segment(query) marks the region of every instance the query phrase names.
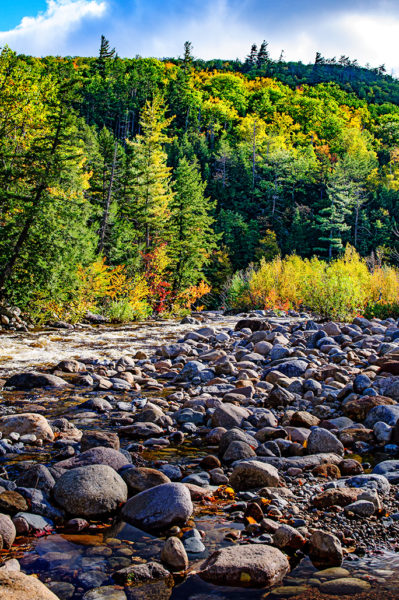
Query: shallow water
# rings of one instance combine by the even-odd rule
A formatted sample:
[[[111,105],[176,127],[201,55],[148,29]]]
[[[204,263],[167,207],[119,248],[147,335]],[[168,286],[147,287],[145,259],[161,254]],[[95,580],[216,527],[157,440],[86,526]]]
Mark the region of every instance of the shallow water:
[[[92,526],[88,531],[73,534],[60,530],[49,536],[38,538],[20,538],[12,554],[18,557],[24,572],[38,574],[41,579],[52,587],[60,599],[81,600],[86,591],[96,586],[108,586],[108,596],[97,597],[119,600],[122,589],[113,583],[112,572],[129,564],[133,561],[158,560],[163,541],[122,522],[110,521]],[[384,552],[360,558],[349,554],[343,565],[350,575],[370,583],[371,589],[349,596],[325,594],[320,591],[320,585],[327,579],[307,559],[303,559],[274,590],[241,589],[217,587],[202,581],[195,572],[202,560],[213,550],[232,543],[224,540],[226,533],[244,527],[239,523],[231,521],[216,509],[202,510],[193,517],[197,528],[204,531],[206,551],[203,555],[190,555],[192,573],[184,580],[177,579],[173,588],[159,582],[134,588],[134,594],[127,598],[166,600],[249,600],[289,598],[303,600],[353,597],[358,600],[399,598],[399,554]],[[167,321],[115,327],[103,326],[72,330],[44,330],[27,333],[1,333],[0,338],[0,377],[22,370],[55,364],[65,358],[95,358],[101,361],[118,359],[122,355],[134,355],[138,349],[152,350],[167,340],[174,341],[193,326]],[[3,403],[12,403],[18,412],[26,409],[27,404],[35,404],[35,412],[42,412],[49,418],[66,415],[72,421],[77,419],[80,428],[112,430],[112,424],[106,415],[99,414],[84,421],[73,410],[74,406],[92,396],[93,392],[82,390],[79,394],[68,392],[32,392],[26,393],[4,392],[0,397]],[[144,451],[143,457],[151,463],[162,461],[184,463],[191,463],[207,450],[184,445],[183,447]],[[0,459],[0,468],[5,467],[11,478],[17,471],[20,461],[33,460],[49,464],[56,459],[43,450],[39,449],[28,453]],[[235,320],[231,318],[215,317],[217,326],[230,326]],[[132,395],[120,393],[117,399],[130,400]],[[78,395],[80,399],[70,399]]]

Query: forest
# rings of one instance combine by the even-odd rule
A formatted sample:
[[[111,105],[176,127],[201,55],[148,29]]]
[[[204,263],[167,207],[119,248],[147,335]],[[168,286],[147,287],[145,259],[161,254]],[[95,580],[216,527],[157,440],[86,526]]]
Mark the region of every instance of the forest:
[[[266,264],[294,256],[308,266],[315,255],[327,265],[347,259],[356,265],[395,266],[399,257],[399,81],[385,73],[385,67],[362,67],[345,56],[328,60],[317,53],[314,65],[270,59],[267,42],[252,47],[245,61],[197,60],[188,41],[180,59],[121,58],[103,36],[98,57],[35,57],[17,54],[5,46],[0,53],[0,284],[1,297],[42,321],[54,318],[77,320],[88,310],[100,310],[112,320],[140,319],[155,313],[167,315],[203,304],[214,308],[234,306],[233,297]],[[372,300],[381,300],[383,287],[374,286]],[[263,309],[272,286],[257,307]],[[392,281],[392,271],[383,271],[385,279]],[[397,297],[390,287],[389,303]],[[248,308],[248,302],[235,304]]]

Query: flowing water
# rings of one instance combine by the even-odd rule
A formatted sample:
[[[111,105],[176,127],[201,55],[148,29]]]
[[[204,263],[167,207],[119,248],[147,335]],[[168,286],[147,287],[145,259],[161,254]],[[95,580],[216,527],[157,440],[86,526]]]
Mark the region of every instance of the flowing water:
[[[89,600],[126,600],[125,591],[113,582],[111,573],[128,565],[133,561],[158,560],[163,541],[119,520],[91,524],[90,530],[72,534],[62,530],[47,536],[35,538],[19,538],[11,554],[18,558],[25,573],[36,573],[63,600],[81,600],[88,589],[103,586],[102,595],[92,596]],[[341,573],[320,574],[308,559],[303,559],[280,584],[272,590],[241,589],[218,587],[204,582],[194,573],[204,558],[212,551],[222,546],[232,544],[224,538],[232,530],[242,529],[242,525],[229,519],[217,506],[203,509],[193,516],[197,528],[205,532],[206,553],[190,555],[191,574],[183,580],[176,579],[173,589],[163,582],[139,586],[131,589],[127,598],[145,600],[240,600],[277,599],[288,598],[299,600],[344,598],[386,600],[399,598],[399,555],[392,552],[380,552],[364,557],[348,555],[342,566],[348,574],[370,584],[370,589],[350,595],[323,592],[323,584]],[[153,350],[166,341],[174,341],[193,326],[170,321],[160,322],[155,321],[137,325],[84,327],[71,330],[48,329],[26,333],[0,333],[0,378],[18,371],[52,365],[65,358],[109,360],[117,359],[122,355],[134,355],[137,350]],[[104,415],[96,415],[83,420],[72,409],[80,401],[67,392],[3,392],[0,396],[1,402],[13,405],[18,412],[24,411],[33,403],[35,412],[42,412],[46,417],[66,416],[81,428],[112,430],[112,422]],[[158,451],[145,451],[144,456],[152,465],[161,460],[181,465],[195,463],[206,450],[186,446]],[[44,450],[38,449],[29,454],[9,455],[0,459],[0,470],[4,467],[11,478],[18,472],[21,461],[33,460],[49,464],[55,460]],[[219,326],[231,326],[235,319],[216,315],[207,315],[207,325],[211,319]],[[80,400],[89,398],[94,392],[81,391]],[[117,398],[129,400],[129,394],[119,394]]]

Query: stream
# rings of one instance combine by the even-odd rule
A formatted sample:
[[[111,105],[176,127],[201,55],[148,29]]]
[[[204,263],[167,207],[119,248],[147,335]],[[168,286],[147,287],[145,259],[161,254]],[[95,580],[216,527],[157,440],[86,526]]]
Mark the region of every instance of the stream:
[[[111,573],[143,559],[157,561],[164,541],[121,521],[111,520],[92,524],[90,528],[78,533],[71,533],[58,528],[56,533],[41,537],[31,538],[18,537],[17,543],[7,555],[0,551],[0,558],[17,557],[24,573],[37,575],[62,600],[130,600],[134,599],[155,600],[247,600],[292,598],[300,600],[345,598],[385,600],[399,598],[399,555],[389,551],[379,551],[364,557],[347,554],[341,569],[319,572],[306,557],[296,565],[282,583],[271,590],[227,588],[206,583],[195,572],[201,563],[213,550],[232,544],[224,538],[230,531],[244,528],[242,524],[230,520],[215,507],[195,513],[193,518],[197,528],[205,533],[204,542],[207,550],[201,554],[189,554],[191,574],[184,579],[176,578],[174,587],[170,588],[163,581],[134,587],[127,590],[113,582]],[[78,327],[72,330],[49,329],[35,330],[26,333],[0,332],[0,379],[20,371],[51,367],[64,359],[97,359],[99,363],[135,354],[138,350],[153,351],[161,344],[179,339],[182,333],[192,329],[192,325],[185,325],[169,320],[117,326],[102,325]],[[0,392],[1,403],[12,404],[18,412],[26,412],[28,405],[34,404],[34,411],[45,415],[48,419],[65,416],[82,429],[116,430],[113,424],[104,414],[83,418],[73,411],[74,406],[96,394],[83,388],[78,399],[67,391]],[[151,466],[162,461],[182,466],[195,464],[208,451],[185,444],[179,447],[144,451],[143,456]],[[17,454],[0,458],[0,471],[4,468],[11,479],[28,460],[48,464],[56,461],[45,450],[38,448],[31,453]],[[324,583],[343,576],[360,578],[372,586],[366,591],[345,596],[321,591]],[[237,319],[214,313],[206,315],[206,323],[230,328]],[[120,392],[117,397],[122,401],[129,401],[129,392]]]

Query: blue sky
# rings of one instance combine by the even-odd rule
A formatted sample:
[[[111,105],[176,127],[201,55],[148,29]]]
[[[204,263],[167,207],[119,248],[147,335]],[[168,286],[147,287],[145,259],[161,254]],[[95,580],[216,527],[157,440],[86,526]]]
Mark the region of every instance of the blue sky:
[[[182,53],[184,41],[189,40],[194,44],[194,55],[204,58],[244,58],[252,42],[260,43],[264,39],[269,40],[271,55],[277,58],[283,48],[287,59],[299,59],[305,62],[313,61],[316,50],[329,57],[345,54],[358,59],[360,63],[376,66],[385,63],[389,71],[399,74],[399,0],[78,0],[0,0],[0,45],[7,44],[17,51],[40,56],[45,54],[74,55],[97,55],[100,35],[105,34],[121,56],[176,56]]]

